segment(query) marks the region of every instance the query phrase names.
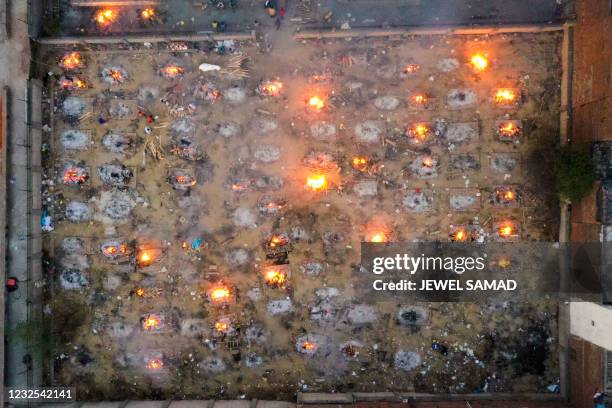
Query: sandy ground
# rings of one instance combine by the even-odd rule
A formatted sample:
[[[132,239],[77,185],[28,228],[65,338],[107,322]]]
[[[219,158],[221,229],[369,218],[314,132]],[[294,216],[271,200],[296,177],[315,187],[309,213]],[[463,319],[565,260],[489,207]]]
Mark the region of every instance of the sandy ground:
[[[540,186],[550,184],[539,165],[547,162],[544,152],[556,148],[559,104],[559,35],[553,34],[478,37],[421,37],[390,41],[368,40],[296,44],[283,37],[274,39],[272,53],[261,54],[253,44],[236,45],[248,59],[249,78],[234,80],[223,74],[197,72],[202,62],[227,66],[231,56],[200,52],[82,52],[86,65],[76,74],[89,83],[89,89],[66,92],[54,86],[55,110],[48,166],[49,211],[53,214],[56,230],[48,235],[47,246],[54,255],[55,280],[51,317],[66,312],[61,305],[87,309],[61,349],[58,382],[77,385],[86,398],[200,397],[292,398],[296,391],[358,391],[413,390],[423,392],[542,391],[558,378],[556,335],[556,301],[548,299],[480,304],[411,304],[408,298],[403,306],[419,306],[424,321],[406,328],[398,319],[402,304],[395,302],[370,302],[352,286],[361,241],[379,232],[394,240],[447,240],[456,227],[474,228],[483,239],[495,239],[498,224],[511,221],[519,240],[554,240],[556,227],[549,209],[550,193]],[[138,257],[145,246],[154,263],[143,267],[132,257],[110,261],[99,250],[109,239],[124,243]],[[126,185],[114,189],[102,183],[97,170],[109,161],[127,166],[134,175]],[[63,186],[62,172],[67,161],[83,162],[91,177],[81,186]],[[464,143],[448,143],[448,128],[436,136],[436,123],[472,125],[476,132]],[[518,143],[501,143],[495,129],[499,120],[521,120],[523,131]],[[265,267],[287,261],[288,279],[281,289],[264,284]],[[60,135],[78,128],[92,136],[84,151],[67,151]],[[519,90],[521,104],[505,109],[493,104],[492,94],[499,86]],[[520,204],[500,207],[492,199],[496,187],[502,184],[520,189]],[[129,135],[133,142],[124,155],[111,152],[101,144],[108,132]],[[73,200],[87,204],[92,214],[89,222],[69,222],[65,212]],[[265,257],[273,235],[290,239],[287,259]],[[487,52],[492,66],[483,74],[474,74],[465,61],[474,52]],[[427,143],[411,144],[405,130],[418,122],[427,124],[431,131]],[[75,270],[87,280],[82,289],[68,290],[60,284],[65,270]],[[65,98],[77,96],[86,106],[72,123],[65,119]],[[259,81],[277,79],[283,84],[279,97],[257,95]],[[197,160],[184,160],[175,150],[180,139],[188,138],[200,154]],[[491,163],[498,153],[518,159],[513,171],[496,172]],[[408,196],[424,193],[432,201],[426,212],[411,212]],[[325,174],[329,185],[320,193],[305,188],[306,179],[313,174]],[[179,170],[197,182],[186,190],[176,190],[168,181]],[[210,301],[210,291],[224,285],[232,292],[224,307]],[[108,68],[125,70],[125,83],[104,83],[101,73]],[[423,156],[438,161],[435,178],[419,177]],[[185,69],[180,79],[161,78],[158,69],[172,63]],[[141,319],[152,313],[163,320],[158,331],[143,331]],[[120,101],[133,110],[126,119],[113,118],[108,109]],[[160,141],[164,158],[157,161],[143,150],[149,141]],[[108,218],[109,203],[132,207],[125,218]],[[455,89],[474,104],[457,108],[447,98]],[[453,198],[468,196],[474,202],[463,210],[452,209]],[[218,101],[201,99],[203,86],[221,91]],[[64,237],[80,237],[83,248],[61,248]],[[326,103],[321,111],[312,111],[305,102],[316,95]],[[284,205],[271,216],[258,208],[270,201]],[[301,266],[311,259],[323,268],[316,277]],[[426,107],[413,106],[410,97],[422,93],[429,99]],[[157,118],[152,124],[136,114],[137,106]],[[351,167],[354,157],[367,158],[366,170]],[[467,154],[473,170],[453,169]],[[269,310],[289,304],[292,310],[275,316]],[[184,133],[175,131],[183,118],[193,126]],[[225,335],[214,328],[219,321],[232,326]],[[47,56],[54,64],[64,53],[53,51]],[[421,67],[414,73],[403,72],[410,62]],[[446,352],[432,350],[432,342],[444,345]],[[164,367],[151,369],[159,359]]]

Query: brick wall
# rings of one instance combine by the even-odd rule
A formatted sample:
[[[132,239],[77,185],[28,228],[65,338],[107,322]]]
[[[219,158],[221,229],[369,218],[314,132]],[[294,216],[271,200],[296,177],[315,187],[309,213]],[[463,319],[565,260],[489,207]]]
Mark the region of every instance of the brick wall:
[[[571,336],[569,344],[570,348],[569,359],[570,389],[570,401],[575,408],[593,408],[593,394],[597,391],[603,389],[603,353],[603,349],[576,336]]]

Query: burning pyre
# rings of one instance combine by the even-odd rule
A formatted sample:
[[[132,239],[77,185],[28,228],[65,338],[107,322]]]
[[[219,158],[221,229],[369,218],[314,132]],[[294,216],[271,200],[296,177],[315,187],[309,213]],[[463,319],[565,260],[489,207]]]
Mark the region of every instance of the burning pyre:
[[[146,267],[152,265],[156,261],[161,258],[162,252],[160,249],[147,245],[140,245],[136,251],[136,261],[139,267]]]
[[[325,191],[328,185],[327,179],[324,174],[312,174],[306,178],[306,183],[305,187],[309,190],[316,192],[320,192]]]
[[[100,9],[95,12],[93,18],[96,23],[98,27],[103,29],[109,27],[118,19],[119,15],[116,9],[109,8],[103,8],[105,9]]]
[[[175,64],[170,63],[164,66],[159,69],[159,74],[163,77],[167,79],[174,79],[182,77],[185,71],[185,70],[182,66]]]
[[[113,85],[123,84],[127,80],[128,76],[127,72],[124,67],[118,66],[107,66],[102,69],[101,76],[104,82]]]
[[[429,100],[428,96],[424,93],[418,92],[419,93],[415,93],[410,96],[410,105],[415,108],[423,108],[427,107]]]
[[[157,14],[155,9],[150,7],[142,9],[139,14],[141,19],[144,21],[148,22],[152,21],[156,18]]]
[[[405,74],[413,74],[419,71],[421,67],[420,66],[419,64],[413,63],[409,63],[405,65],[402,72]]]
[[[493,199],[495,204],[503,206],[509,206],[513,207],[518,205],[519,201],[519,193],[518,189],[514,186],[506,185],[496,186],[495,189]]]
[[[276,198],[265,196],[259,200],[258,205],[258,209],[261,214],[269,216],[278,214],[283,208],[286,204],[285,200],[280,198]]]
[[[217,336],[226,336],[231,334],[234,332],[234,328],[232,324],[232,321],[230,317],[222,317],[217,320],[214,324],[214,334]]]
[[[520,120],[501,120],[496,122],[496,131],[501,141],[506,142],[517,142],[522,134],[522,126]]]
[[[141,325],[142,329],[146,332],[159,332],[163,327],[163,317],[158,314],[151,314],[144,315],[141,319]]]
[[[100,249],[103,256],[109,259],[114,260],[123,257],[131,255],[131,250],[127,242],[124,242],[116,240],[110,240],[101,244]]]
[[[281,91],[282,91],[283,85],[280,81],[262,81],[258,86],[257,91],[260,95],[264,96],[268,96],[272,97],[280,95]]]
[[[494,225],[494,229],[498,237],[503,240],[516,240],[519,236],[519,231],[518,226],[516,222],[512,220],[506,220],[498,222]]]
[[[469,242],[474,240],[474,236],[470,228],[466,226],[451,226],[449,235],[451,242]]]
[[[277,234],[273,234],[264,241],[264,248],[268,256],[269,257],[273,257],[279,254],[289,252],[291,249],[291,242],[288,234],[284,233]]]
[[[164,363],[162,358],[149,357],[145,359],[145,366],[148,370],[153,371],[157,371],[161,370],[164,366]]]
[[[207,296],[209,302],[214,305],[224,305],[228,304],[232,302],[234,298],[231,288],[227,284],[220,282],[211,287],[208,291]]]
[[[196,179],[185,171],[181,169],[175,169],[170,172],[168,177],[168,181],[174,189],[179,190],[188,190],[192,187],[196,185]]]
[[[509,88],[499,88],[494,92],[493,99],[496,104],[501,107],[513,107],[518,105],[520,101],[520,94],[517,89]]]
[[[64,167],[62,174],[62,180],[65,185],[81,185],[85,183],[89,180],[89,172],[82,162],[77,163],[72,161],[67,163]]]
[[[287,285],[288,273],[289,270],[288,265],[271,265],[263,268],[263,278],[266,285],[272,288],[283,288]]]
[[[423,144],[430,140],[432,133],[432,131],[429,125],[425,123],[415,123],[409,127],[406,131],[406,135],[408,136],[409,140],[412,144]]]
[[[322,97],[316,95],[312,95],[314,96],[309,97],[306,104],[309,110],[313,111],[314,112],[319,112],[323,110],[326,106],[326,102],[325,101]]]
[[[489,66],[489,61],[487,57],[487,54],[478,53],[471,56],[469,64],[474,71],[478,73],[485,71]]]
[[[76,51],[74,51],[64,55],[61,59],[59,63],[60,67],[66,70],[73,70],[78,69],[84,67],[84,62],[82,57],[80,53]]]
[[[87,84],[83,79],[76,77],[62,76],[59,81],[59,85],[62,89],[71,91],[83,89],[87,88]]]

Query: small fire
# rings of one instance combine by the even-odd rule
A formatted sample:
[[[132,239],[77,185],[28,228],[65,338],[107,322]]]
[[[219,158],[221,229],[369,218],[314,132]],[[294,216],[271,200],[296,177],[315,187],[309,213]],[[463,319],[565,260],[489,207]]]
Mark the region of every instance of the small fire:
[[[423,166],[427,167],[431,167],[434,165],[434,161],[432,157],[430,156],[426,156],[428,157],[423,158],[422,162]]]
[[[109,75],[114,81],[119,82],[123,82],[123,75],[121,71],[120,70],[110,69],[109,70]]]
[[[411,100],[414,105],[422,106],[426,104],[427,100],[427,96],[426,95],[421,93],[418,93],[411,96]]]
[[[162,359],[154,358],[148,360],[146,367],[148,369],[154,371],[160,370],[164,365]]]
[[[283,87],[282,83],[278,81],[270,81],[262,83],[259,87],[259,91],[262,95],[267,96],[275,96],[279,95]]]
[[[325,107],[325,103],[323,99],[317,96],[313,96],[308,99],[307,104],[309,108],[315,111],[320,111]]]
[[[284,286],[286,282],[287,278],[286,272],[278,268],[268,268],[264,273],[264,279],[266,284],[272,287],[280,288]]]
[[[468,240],[469,236],[468,232],[463,228],[458,228],[451,236],[451,240],[454,242],[464,242]]]
[[[430,127],[423,123],[417,123],[408,129],[408,136],[412,138],[415,143],[421,143],[427,140],[430,134]]]
[[[513,188],[509,187],[501,187],[497,189],[496,190],[496,195],[500,201],[504,202],[509,203],[516,201],[517,197],[517,193],[516,192]]]
[[[184,186],[192,186],[196,185],[196,181],[193,177],[186,175],[177,175],[176,178],[176,182],[181,185]]]
[[[503,237],[509,237],[515,234],[515,230],[513,226],[509,224],[506,224],[499,227],[498,230],[499,235]]]
[[[64,69],[71,70],[83,67],[84,63],[80,53],[74,51],[64,55],[60,61],[59,65]]]
[[[388,235],[385,232],[381,231],[377,231],[379,232],[374,232],[369,234],[366,237],[366,242],[375,243],[384,243],[389,241]]]
[[[144,288],[140,287],[139,287],[135,290],[135,294],[139,297],[144,297],[146,293]]]
[[[147,316],[143,322],[143,329],[146,331],[152,331],[158,329],[161,323],[161,319],[157,316],[153,314],[151,314]]]
[[[358,156],[353,158],[351,163],[353,168],[359,171],[364,171],[367,169],[368,163],[368,159],[365,157]]]
[[[284,237],[280,235],[273,235],[268,241],[268,246],[271,248],[276,248],[281,247],[288,243],[288,240]]]
[[[480,54],[474,54],[470,59],[470,64],[473,70],[477,72],[481,72],[485,71],[488,67],[489,66],[489,62],[486,56],[486,54],[482,54],[478,53]]]
[[[89,178],[88,172],[83,169],[76,167],[71,167],[66,169],[63,176],[63,182],[68,185],[80,185],[86,182]]]
[[[498,131],[501,136],[508,137],[514,137],[519,135],[521,130],[519,126],[512,122],[502,122],[504,123],[500,123],[498,127]]]
[[[105,28],[109,26],[116,21],[118,17],[118,13],[115,10],[108,8],[104,9],[101,9],[96,12],[94,16],[94,19],[100,28]]]
[[[151,265],[153,263],[154,259],[152,251],[150,251],[146,249],[141,249],[137,255],[137,259],[139,266],[144,267]]]
[[[232,191],[237,192],[242,192],[246,191],[249,187],[249,183],[247,182],[236,182],[231,185]]]
[[[63,78],[60,82],[60,86],[64,89],[69,90],[84,89],[88,86],[84,80],[77,78]]]
[[[306,183],[307,188],[308,188],[313,191],[317,192],[322,191],[326,188],[327,184],[327,180],[325,175],[319,174],[317,175],[313,175],[308,177]]]
[[[121,255],[125,255],[129,253],[129,249],[127,244],[123,243],[113,243],[113,244],[102,246],[102,254],[110,258],[115,258]]]
[[[141,11],[140,15],[143,20],[151,20],[155,17],[156,13],[155,9],[151,8],[146,8]]]
[[[420,70],[421,66],[415,63],[408,63],[404,68],[404,73],[407,74],[415,73]]]
[[[494,96],[494,99],[496,103],[504,105],[509,105],[517,102],[518,97],[517,92],[512,89],[502,88],[497,90]]]
[[[307,341],[305,341],[302,345],[302,349],[306,351],[313,351],[317,349],[318,347],[319,346],[315,343]]]
[[[511,267],[511,261],[510,259],[506,257],[502,257],[497,263],[499,267],[504,268],[504,269],[509,267],[510,265]]]
[[[210,296],[210,301],[216,303],[224,303],[228,301],[230,299],[231,293],[230,289],[224,286],[217,286],[210,291],[209,298]]]
[[[228,322],[224,320],[220,320],[220,321],[215,322],[215,330],[216,330],[221,333],[225,333],[229,330],[230,326]]]
[[[165,66],[160,69],[160,74],[168,78],[175,78],[182,75],[184,72],[184,68],[177,65],[169,65]]]

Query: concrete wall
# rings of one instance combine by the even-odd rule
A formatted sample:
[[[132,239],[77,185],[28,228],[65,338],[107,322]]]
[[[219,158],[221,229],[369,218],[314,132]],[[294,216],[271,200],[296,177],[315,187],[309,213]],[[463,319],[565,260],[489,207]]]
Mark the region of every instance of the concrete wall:
[[[584,143],[589,144],[595,140],[612,140],[612,69],[612,17],[608,0],[576,0],[576,23],[573,30],[573,67],[572,90],[572,139],[576,144]],[[601,227],[595,219],[595,193],[598,186],[595,185],[591,195],[572,207],[572,240],[581,242],[598,241]]]
[[[572,302],[570,305],[570,331],[571,335],[580,337],[600,347],[608,350],[612,350],[612,308],[606,307],[590,302]]]
[[[603,382],[604,377],[603,368],[603,349],[585,340],[575,336],[570,337],[570,357],[569,361],[570,381],[570,389],[569,396],[570,402],[574,408],[591,408],[594,406],[592,396],[598,390],[602,390],[604,385]]]

